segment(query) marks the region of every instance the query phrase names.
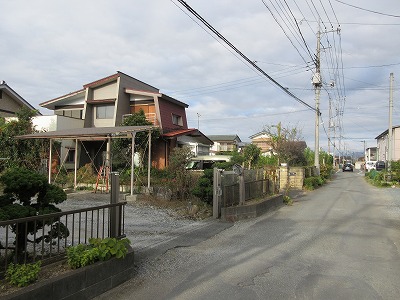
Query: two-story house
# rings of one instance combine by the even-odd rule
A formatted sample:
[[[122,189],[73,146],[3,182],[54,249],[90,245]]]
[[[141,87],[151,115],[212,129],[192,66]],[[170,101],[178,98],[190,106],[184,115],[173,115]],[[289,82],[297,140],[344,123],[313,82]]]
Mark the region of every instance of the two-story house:
[[[161,93],[157,88],[118,71],[112,75],[84,85],[82,89],[73,92],[39,104],[45,108],[53,110],[56,115],[63,116],[75,120],[82,120],[83,128],[100,127],[111,127],[120,126],[125,116],[143,110],[147,119],[161,129],[161,136],[152,148],[152,166],[159,168],[167,167],[169,155],[172,149],[190,143],[213,144],[208,138],[197,129],[190,129],[187,125],[186,112],[187,104]],[[106,151],[100,142],[91,141],[86,143],[85,149],[101,148]],[[70,148],[74,147],[71,143]]]
[[[4,81],[0,81],[0,117],[15,117],[16,112],[25,107],[31,110],[35,110],[35,108],[31,105],[23,98],[17,93]]]
[[[389,130],[387,129],[375,138],[377,141],[377,159],[375,160],[382,161],[387,161],[389,157],[389,134],[388,136]],[[400,126],[393,126],[392,129],[392,141],[391,145],[392,145],[391,149],[392,159],[394,161],[396,161],[400,159]]]
[[[210,154],[215,154],[223,152],[227,152],[238,151],[239,146],[241,142],[241,140],[238,135],[208,135],[209,139],[214,142],[210,150]]]
[[[255,145],[261,149],[261,153],[265,156],[271,155],[272,151],[271,137],[269,135],[266,131],[261,131],[249,137],[251,139],[251,143]]]

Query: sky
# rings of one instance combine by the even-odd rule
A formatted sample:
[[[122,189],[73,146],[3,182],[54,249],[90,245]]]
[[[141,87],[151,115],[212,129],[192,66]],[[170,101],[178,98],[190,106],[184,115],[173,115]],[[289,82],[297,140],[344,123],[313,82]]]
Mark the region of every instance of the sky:
[[[120,71],[158,88],[161,92],[188,104],[187,115],[189,128],[199,128],[205,135],[236,134],[245,142],[251,141],[249,137],[263,130],[264,126],[277,126],[280,122],[282,127],[299,129],[301,137],[312,150],[315,146],[316,98],[311,79],[316,72],[317,40],[320,35],[320,65],[322,84],[320,97],[319,146],[325,151],[340,151],[347,154],[376,146],[376,137],[389,127],[390,74],[393,73],[393,126],[400,125],[399,77],[400,71],[400,1],[396,0],[253,0],[187,0],[186,3],[249,60],[253,66],[208,29],[177,0],[93,1],[62,0],[10,1],[0,0],[2,15],[0,19],[0,78],[43,114],[52,114],[52,111],[38,107],[40,103],[80,89],[83,85]],[[263,71],[264,75],[255,69],[254,65]]]

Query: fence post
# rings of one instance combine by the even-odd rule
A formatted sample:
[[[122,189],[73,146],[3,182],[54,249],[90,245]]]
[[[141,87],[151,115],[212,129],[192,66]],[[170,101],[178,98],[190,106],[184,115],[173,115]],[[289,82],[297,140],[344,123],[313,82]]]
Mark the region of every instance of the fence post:
[[[245,184],[244,175],[244,171],[242,166],[238,164],[236,164],[233,166],[233,170],[236,175],[238,175],[239,185],[239,205],[243,205],[245,202]]]
[[[244,175],[242,172],[239,176],[239,205],[244,205],[245,201],[245,184]],[[250,190],[250,185],[249,188]]]
[[[213,218],[218,219],[220,216],[220,207],[222,191],[221,186],[221,173],[219,169],[215,168],[213,170]]]
[[[111,208],[110,209],[110,237],[115,238],[119,237],[121,234],[121,210],[120,212],[121,207],[113,207]],[[119,202],[119,196],[120,192],[119,187],[119,173],[117,172],[111,172],[111,193],[110,204],[115,204]]]

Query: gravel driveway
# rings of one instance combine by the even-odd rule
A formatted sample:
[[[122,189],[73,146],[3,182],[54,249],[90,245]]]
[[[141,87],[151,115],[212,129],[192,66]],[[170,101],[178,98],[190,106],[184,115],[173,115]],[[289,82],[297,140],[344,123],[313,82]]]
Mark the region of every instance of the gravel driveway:
[[[132,243],[132,247],[136,250],[155,247],[160,243],[170,240],[186,232],[189,232],[207,224],[205,221],[195,221],[178,217],[174,210],[170,209],[163,209],[148,205],[144,205],[139,202],[135,202],[129,201],[125,208],[125,233]],[[67,200],[57,206],[64,211],[79,209],[94,206],[104,205],[110,203],[110,194],[102,193],[95,193],[85,191],[81,192],[76,192],[68,194]],[[119,200],[123,201],[123,195],[121,195]]]

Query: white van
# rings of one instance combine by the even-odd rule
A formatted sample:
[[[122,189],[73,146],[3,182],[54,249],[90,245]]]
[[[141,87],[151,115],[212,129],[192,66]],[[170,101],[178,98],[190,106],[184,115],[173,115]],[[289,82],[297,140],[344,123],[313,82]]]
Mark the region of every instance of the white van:
[[[367,172],[371,171],[372,169],[376,169],[376,161],[367,161],[365,165],[365,168]]]
[[[209,169],[217,162],[229,162],[231,158],[231,156],[225,155],[210,155],[206,156],[201,156],[193,157],[190,162],[186,167],[186,169],[193,170],[200,170]]]

